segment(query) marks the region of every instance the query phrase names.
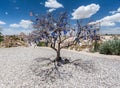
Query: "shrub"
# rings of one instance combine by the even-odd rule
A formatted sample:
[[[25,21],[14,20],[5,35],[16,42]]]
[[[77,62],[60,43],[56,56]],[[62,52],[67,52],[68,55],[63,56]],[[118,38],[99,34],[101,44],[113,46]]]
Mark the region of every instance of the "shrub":
[[[3,40],[3,36],[1,34],[0,36],[0,42],[4,41]]]
[[[95,41],[93,44],[94,48],[93,51],[96,52],[99,50],[100,43],[99,45],[98,41]]]
[[[104,42],[101,46],[100,44],[99,51],[102,55],[103,54],[116,55],[120,55],[120,39],[118,40],[112,40]]]
[[[37,46],[46,46],[46,42],[41,41],[41,42],[38,43]]]

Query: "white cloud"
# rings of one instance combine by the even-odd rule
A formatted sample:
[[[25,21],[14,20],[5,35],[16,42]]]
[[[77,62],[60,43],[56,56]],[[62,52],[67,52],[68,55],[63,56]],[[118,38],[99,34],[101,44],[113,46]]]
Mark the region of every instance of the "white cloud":
[[[50,13],[51,12],[59,8],[63,8],[63,5],[60,3],[56,1],[58,0],[47,0],[45,3],[45,7],[49,8]]]
[[[110,21],[103,21],[101,24],[101,26],[115,26],[116,24],[114,22]]]
[[[115,14],[117,12],[115,11],[109,11],[110,14]]]
[[[22,27],[20,28],[25,28],[26,29],[31,27],[32,23],[31,21],[27,20],[22,20],[17,24],[10,24],[10,27],[17,28]]]
[[[2,34],[7,35],[12,35],[16,34],[14,35],[19,34],[22,32],[25,32],[23,33],[27,34],[32,32],[32,29],[27,30],[23,29],[19,29],[9,28],[3,28],[2,33]]]
[[[29,20],[21,20],[18,24],[14,23],[16,24],[10,24],[8,28],[3,28],[2,33],[5,35],[9,35],[18,34],[22,32],[26,33],[26,34],[30,33],[33,29],[32,28],[32,22]]]
[[[110,14],[113,14],[120,13],[120,7],[115,11],[109,11]]]
[[[56,9],[49,9],[48,12],[51,12],[55,10]]]
[[[17,28],[21,26],[18,24],[10,24],[10,28],[11,27]]]
[[[103,30],[101,30],[102,34],[107,34],[105,33],[110,34],[120,34],[120,27],[114,27],[110,28],[112,27],[108,27]]]
[[[106,16],[101,19],[94,22],[89,23],[91,24],[95,24],[100,22],[102,27],[100,31],[105,34],[105,33],[112,34],[120,34],[120,27],[117,26],[116,23],[120,23],[120,9],[119,7],[116,11],[110,12],[113,13],[109,16]]]
[[[120,23],[120,13],[117,13],[110,16],[107,16],[101,19],[96,21],[97,22],[101,22],[101,26],[115,26],[117,24],[115,23]]]
[[[120,12],[120,7],[116,10],[119,12]]]
[[[7,24],[5,22],[1,21],[0,20],[0,25],[2,25]]]
[[[81,6],[79,7],[75,10],[74,11],[72,14],[73,18],[72,16],[72,19],[82,19],[91,17],[93,15],[98,11],[99,11],[100,7],[98,4],[92,4],[85,6]]]

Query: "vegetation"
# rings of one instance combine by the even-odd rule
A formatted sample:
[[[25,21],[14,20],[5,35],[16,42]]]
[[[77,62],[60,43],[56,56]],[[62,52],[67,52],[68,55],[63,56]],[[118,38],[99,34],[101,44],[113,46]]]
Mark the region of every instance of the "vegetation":
[[[94,50],[93,51],[95,52],[99,51],[99,47],[100,45],[97,40],[93,43],[94,47]]]
[[[41,42],[38,43],[37,46],[46,46],[46,42],[41,41]]]
[[[3,40],[3,37],[1,31],[0,33],[0,42],[4,41]]]
[[[100,45],[99,50],[100,53],[102,54],[115,55],[120,55],[120,39],[118,40],[111,40],[107,41]]]

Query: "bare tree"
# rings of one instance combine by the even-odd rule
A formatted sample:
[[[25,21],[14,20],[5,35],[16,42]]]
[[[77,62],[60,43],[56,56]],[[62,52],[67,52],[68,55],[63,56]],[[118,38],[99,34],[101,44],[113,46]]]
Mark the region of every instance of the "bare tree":
[[[32,35],[36,35],[34,39],[34,40],[37,39],[41,38],[42,39],[46,39],[47,42],[50,43],[50,47],[56,51],[57,55],[56,59],[54,60],[58,62],[62,60],[61,59],[60,52],[62,48],[72,45],[74,43],[70,44],[66,45],[67,46],[62,46],[62,43],[68,38],[69,38],[67,35],[68,31],[70,30],[70,26],[68,22],[68,16],[66,12],[63,13],[60,13],[60,15],[56,17],[55,17],[50,13],[49,13],[46,15],[39,17],[41,16],[35,16],[36,18],[33,22],[33,27],[38,30],[36,30],[32,32]]]
[[[78,40],[83,39],[87,39],[85,40],[89,39],[93,40],[96,35],[96,29],[98,28],[95,28],[95,24],[90,24],[90,22],[86,23],[88,24],[82,25],[81,23],[78,19],[77,21],[76,28],[74,28],[70,27],[69,19],[67,13],[65,12],[63,12],[58,15],[57,16],[50,13],[47,14],[43,16],[35,15],[33,16],[35,16],[35,20],[31,20],[33,21],[33,27],[38,30],[36,30],[31,33],[31,36],[33,36],[33,40],[38,39],[45,39],[49,44],[50,42],[50,47],[54,50],[56,51],[57,56],[55,60],[53,61],[57,62],[61,62],[66,63],[66,62],[62,60],[60,53],[61,49],[66,48],[64,47],[68,47],[72,45],[75,45],[81,41]],[[69,35],[71,30],[75,32],[76,32],[74,40],[71,40],[73,41],[67,43],[64,45],[63,45],[66,41],[66,40],[70,38],[70,36]],[[69,62],[68,59],[67,61]]]
[[[31,20],[33,21],[33,26],[36,30],[29,34],[29,39],[30,41],[34,41],[44,39],[49,43],[51,48],[56,52],[56,58],[53,60],[52,60],[49,58],[37,58],[35,59],[35,63],[30,67],[33,72],[38,76],[43,77],[42,80],[47,81],[49,81],[57,78],[61,76],[60,72],[58,68],[60,65],[70,63],[68,64],[72,64],[76,67],[81,66],[81,61],[80,59],[72,61],[69,60],[64,58],[65,59],[61,58],[61,52],[60,54],[61,49],[72,46],[73,45],[79,44],[81,39],[84,40],[89,40],[93,41],[95,37],[96,40],[96,35],[97,35],[96,31],[98,30],[96,24],[91,24],[91,22],[85,23],[87,24],[81,24],[83,23],[79,20],[77,20],[75,27],[71,27],[68,16],[66,12],[63,12],[57,15],[54,15],[50,13],[47,14],[42,16],[37,15],[33,15],[35,16],[35,20]],[[71,35],[73,39],[70,41],[66,41],[71,39]],[[75,32],[75,34],[74,35],[71,33]],[[40,63],[44,61],[46,62],[44,63]],[[47,66],[47,68],[44,68],[44,66]],[[37,63],[39,64],[35,65]],[[46,65],[41,65],[44,64]],[[89,69],[91,69],[90,67]]]

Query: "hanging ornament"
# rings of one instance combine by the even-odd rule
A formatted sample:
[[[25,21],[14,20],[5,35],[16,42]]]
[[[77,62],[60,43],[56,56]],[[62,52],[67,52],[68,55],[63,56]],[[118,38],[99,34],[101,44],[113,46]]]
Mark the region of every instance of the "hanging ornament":
[[[50,34],[54,37],[55,36],[55,32],[53,32]]]
[[[94,35],[96,35],[96,30],[92,31],[94,32]]]
[[[67,34],[67,30],[63,30],[64,34],[66,35]]]

